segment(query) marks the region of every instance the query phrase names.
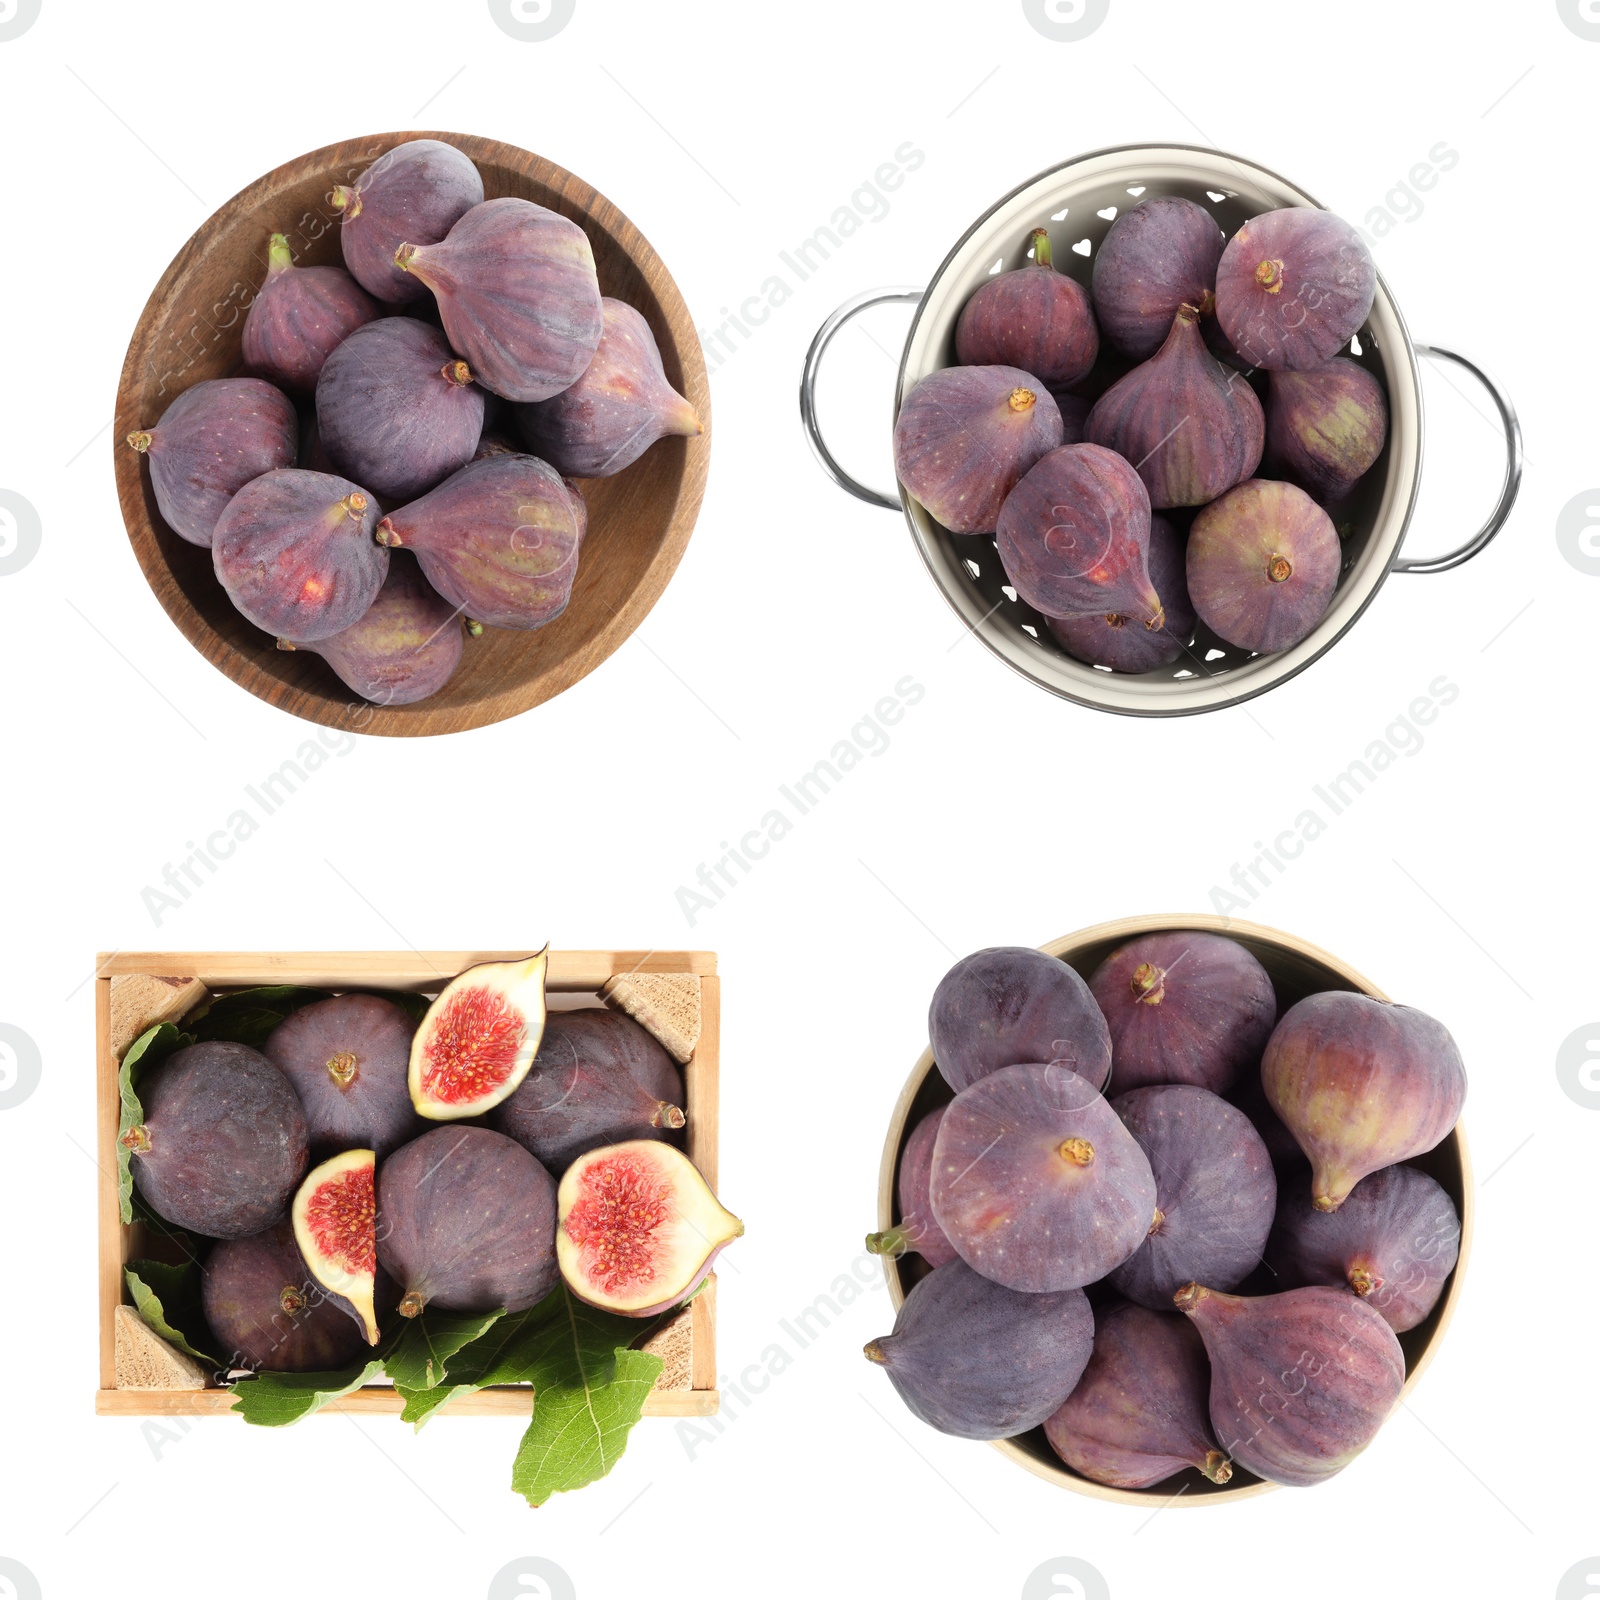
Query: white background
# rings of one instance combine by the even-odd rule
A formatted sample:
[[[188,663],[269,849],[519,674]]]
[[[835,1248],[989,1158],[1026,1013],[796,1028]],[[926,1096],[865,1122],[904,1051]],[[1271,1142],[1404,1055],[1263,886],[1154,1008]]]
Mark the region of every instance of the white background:
[[[1565,27],[1553,2],[1435,6],[1112,0],[1108,21],[1077,44],[1044,39],[1014,0],[765,7],[584,0],[556,39],[519,43],[479,4],[118,5],[46,0],[36,25],[0,46],[3,202],[0,483],[37,507],[43,549],[0,584],[7,737],[2,1021],[37,1042],[43,1081],[0,1115],[0,1556],[24,1565],[44,1595],[484,1594],[506,1563],[535,1554],[560,1563],[579,1595],[1019,1594],[1039,1564],[1062,1555],[1093,1563],[1112,1595],[1555,1594],[1563,1573],[1597,1551],[1594,1224],[1600,1113],[1561,1092],[1557,1047],[1600,1012],[1595,990],[1592,639],[1600,582],[1557,551],[1557,513],[1600,478],[1594,413],[1598,43]],[[1034,943],[1119,914],[1196,908],[1442,674],[1460,697],[1247,913],[1324,945],[1454,1030],[1472,1076],[1465,1120],[1482,1184],[1477,1238],[1456,1323],[1409,1405],[1341,1478],[1228,1508],[1145,1513],[1082,1499],[912,1421],[859,1349],[890,1320],[881,1286],[861,1296],[708,1444],[646,1421],[611,1478],[533,1513],[506,1487],[516,1422],[441,1418],[416,1438],[392,1419],[321,1417],[279,1434],[216,1419],[167,1435],[135,1420],[97,1419],[91,972],[96,949],[699,947],[718,951],[725,980],[722,1196],[749,1224],[721,1275],[721,1369],[735,1378],[860,1256],[887,1112],[924,1042],[927,997],[951,958],[987,943]],[[127,337],[159,272],[209,212],[263,171],[333,139],[410,126],[466,130],[534,148],[592,181],[636,221],[668,262],[703,329],[752,292],[906,140],[926,163],[715,375],[712,478],[699,528],[665,597],[618,655],[556,702],[496,727],[437,741],[361,740],[334,757],[190,901],[155,925],[140,893],[317,731],[240,692],[191,650],[149,593],[120,525],[109,413]],[[1479,357],[1515,396],[1527,430],[1528,477],[1511,526],[1481,560],[1443,577],[1397,576],[1329,658],[1245,709],[1157,723],[1092,714],[1037,692],[960,634],[897,518],[846,499],[816,469],[796,421],[795,384],[808,337],[834,304],[866,286],[923,282],[968,223],[1021,180],[1084,149],[1159,139],[1213,143],[1278,169],[1353,220],[1402,213],[1375,252],[1413,332]],[[909,673],[927,694],[867,761],[721,903],[689,927],[674,894]],[[1455,545],[1494,500],[1500,449],[1481,394],[1429,375],[1426,483],[1409,547]],[[841,341],[824,400],[842,454],[886,482],[892,361],[905,322],[890,315]],[[1396,184],[1441,141],[1460,155],[1415,211]]]

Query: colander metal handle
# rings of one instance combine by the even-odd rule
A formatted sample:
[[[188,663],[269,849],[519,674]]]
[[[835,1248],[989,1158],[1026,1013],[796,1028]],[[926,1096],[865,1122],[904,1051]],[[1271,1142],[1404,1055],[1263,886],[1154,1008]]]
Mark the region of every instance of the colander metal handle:
[[[1497,535],[1508,519],[1519,493],[1523,467],[1522,435],[1517,415],[1509,399],[1497,383],[1478,365],[1454,351],[1438,346],[1416,345],[1416,355],[1458,365],[1477,379],[1487,391],[1497,408],[1505,435],[1507,455],[1506,469],[1499,498],[1486,522],[1468,541],[1453,551],[1431,558],[1396,557],[1392,567],[1395,572],[1442,572],[1461,565],[1483,550]]]
[[[816,412],[815,385],[823,357],[834,338],[855,316],[872,307],[887,303],[917,303],[925,292],[919,288],[891,287],[867,291],[844,302],[821,325],[808,350],[803,367],[800,389],[800,407],[803,426],[814,453],[823,468],[839,487],[864,502],[890,510],[901,509],[901,498],[866,486],[854,479],[839,463],[823,438]]]

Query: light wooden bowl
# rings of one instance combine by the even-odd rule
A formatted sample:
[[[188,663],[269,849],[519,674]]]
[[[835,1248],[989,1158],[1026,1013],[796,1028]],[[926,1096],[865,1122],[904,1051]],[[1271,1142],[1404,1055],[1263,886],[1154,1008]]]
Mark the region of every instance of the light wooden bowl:
[[[1131,939],[1160,931],[1201,931],[1232,937],[1251,951],[1269,972],[1282,1010],[1311,993],[1328,990],[1356,991],[1381,999],[1390,998],[1357,971],[1309,942],[1267,927],[1218,916],[1180,913],[1129,918],[1100,924],[1041,946],[1087,978],[1112,950]],[[1276,1488],[1237,1465],[1228,1485],[1214,1485],[1193,1469],[1144,1490],[1126,1490],[1098,1484],[1071,1470],[1051,1449],[1041,1428],[1013,1439],[995,1441],[994,1448],[1039,1477],[1097,1499],[1150,1508],[1169,1502],[1176,1505],[1215,1505],[1261,1495]],[[1427,1172],[1447,1191],[1461,1218],[1461,1238],[1458,1262],[1431,1314],[1417,1327],[1399,1336],[1408,1372],[1401,1397],[1409,1395],[1437,1349],[1456,1307],[1471,1245],[1475,1210],[1470,1162],[1464,1131],[1460,1123],[1436,1149],[1407,1163]],[[878,1210],[880,1230],[890,1228],[897,1219],[895,1188],[899,1159],[908,1133],[926,1113],[954,1097],[937,1069],[931,1050],[925,1050],[902,1090],[892,1115],[880,1171]],[[921,1257],[909,1253],[900,1260],[884,1258],[890,1296],[896,1310],[926,1269]]]
[[[309,153],[264,176],[227,202],[195,233],[165,272],[146,305],[128,347],[117,394],[114,446],[119,499],[134,551],[157,598],[196,650],[235,682],[281,709],[324,725],[383,735],[443,734],[496,722],[549,700],[592,671],[630,635],[663,592],[686,546],[701,504],[709,458],[709,435],[660,441],[621,475],[582,483],[591,519],[569,608],[557,620],[533,632],[490,629],[468,642],[462,664],[443,690],[415,706],[372,707],[355,696],[312,651],[278,652],[273,640],[235,611],[214,575],[210,551],[181,540],[161,520],[141,457],[123,442],[130,431],[153,424],[176,396],[195,382],[237,373],[245,312],[263,277],[269,233],[287,232],[299,265],[342,264],[337,217],[326,202],[334,185],[352,182],[377,157],[405,139],[436,138],[453,144],[475,160],[489,198],[513,195],[545,205],[580,224],[589,236],[603,293],[626,301],[644,314],[658,343],[668,380],[691,401],[709,431],[710,407],[705,365],[691,316],[666,268],[643,236],[610,201],[564,169],[516,147],[466,134],[404,132],[349,140]]]

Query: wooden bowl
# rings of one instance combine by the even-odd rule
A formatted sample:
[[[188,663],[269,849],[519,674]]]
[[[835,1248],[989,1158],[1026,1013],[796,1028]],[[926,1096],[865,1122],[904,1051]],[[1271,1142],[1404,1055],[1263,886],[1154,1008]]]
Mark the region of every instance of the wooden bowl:
[[[1353,968],[1308,942],[1267,927],[1212,915],[1174,914],[1136,917],[1100,924],[1041,946],[1087,978],[1117,946],[1148,933],[1197,930],[1234,938],[1259,959],[1271,977],[1282,1010],[1315,991],[1355,991],[1381,999],[1390,998]],[[1213,1484],[1193,1468],[1142,1491],[1101,1486],[1072,1470],[1053,1452],[1040,1428],[1013,1439],[996,1441],[993,1447],[1035,1475],[1094,1498],[1152,1509],[1162,1504],[1213,1505],[1265,1494],[1279,1486],[1256,1477],[1237,1464],[1228,1485]],[[1464,1131],[1460,1124],[1434,1150],[1407,1163],[1431,1175],[1447,1191],[1462,1221],[1458,1262],[1431,1314],[1415,1328],[1398,1336],[1408,1367],[1402,1397],[1409,1395],[1434,1354],[1457,1305],[1475,1224],[1472,1174]],[[894,1107],[880,1171],[878,1210],[880,1230],[892,1227],[897,1219],[895,1188],[899,1160],[907,1135],[923,1115],[954,1098],[927,1049],[918,1062]],[[921,1257],[909,1253],[899,1260],[884,1258],[890,1296],[896,1310],[927,1268]]]
[[[564,169],[517,147],[469,135],[405,132],[349,140],[309,153],[260,178],[213,214],[178,253],[148,300],[128,348],[117,395],[114,446],[119,499],[134,551],[156,596],[190,642],[232,680],[275,706],[317,723],[385,735],[429,735],[482,726],[528,709],[560,693],[598,666],[631,634],[664,590],[685,548],[701,504],[709,459],[709,437],[664,439],[617,477],[583,482],[590,525],[569,607],[557,620],[533,632],[490,629],[468,643],[462,664],[445,688],[416,706],[376,707],[359,700],[312,651],[278,652],[272,639],[236,612],[214,575],[210,551],[179,538],[162,522],[141,457],[123,442],[130,431],[152,425],[176,396],[193,383],[237,373],[245,312],[263,277],[269,233],[286,232],[299,265],[342,264],[337,217],[326,201],[334,185],[353,182],[376,157],[405,140],[435,137],[456,146],[476,162],[489,198],[511,195],[533,200],[576,221],[589,236],[603,294],[624,300],[643,313],[660,347],[666,375],[710,427],[706,368],[690,314],[665,266],[642,235],[610,201]]]

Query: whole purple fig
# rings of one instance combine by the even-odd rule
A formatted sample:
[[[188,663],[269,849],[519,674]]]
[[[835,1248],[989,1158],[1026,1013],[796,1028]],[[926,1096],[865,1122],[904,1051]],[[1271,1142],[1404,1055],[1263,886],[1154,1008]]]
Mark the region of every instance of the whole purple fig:
[[[148,458],[152,486],[161,515],[174,532],[190,543],[210,547],[217,522],[233,496],[250,481],[276,468],[295,464],[299,429],[294,406],[274,385],[255,377],[201,381],[175,398],[155,428],[134,430],[127,437],[128,445]]]
[[[580,378],[596,353],[603,330],[601,299],[589,240],[579,225],[528,200],[507,197],[486,201],[463,214],[440,243],[407,241],[395,253],[395,263],[434,291],[449,344],[468,361],[478,382],[507,400],[527,402],[549,399]]]
[[[1321,1211],[1335,1211],[1365,1176],[1433,1149],[1453,1130],[1466,1095],[1466,1075],[1460,1054],[1448,1030],[1423,1012],[1352,992],[1330,991],[1308,996],[1289,1009],[1272,1034],[1262,1060],[1261,1077],[1266,1096],[1312,1163],[1312,1203]]]
[[[275,635],[303,642],[321,641],[354,625],[375,601],[388,571],[388,553],[373,537],[377,511],[368,494],[346,478],[294,468],[281,468],[254,479],[233,497],[218,524],[212,546],[215,572],[236,608],[253,623]]]
[[[1071,1072],[1057,1065],[1030,1064],[999,1068],[961,1092],[947,1108],[936,1139],[930,1192],[935,1219],[965,1262],[999,1284],[1028,1293],[1078,1288],[1105,1276],[1135,1252],[1147,1236],[1156,1210],[1156,1185],[1146,1155],[1100,1094]]]
[[[1166,339],[1157,354],[1128,374],[1096,402],[1086,425],[1087,440],[1117,452],[1134,464],[1156,509],[1207,504],[1254,473],[1262,456],[1265,426],[1261,404],[1245,377],[1220,363],[1206,347],[1200,331],[1198,310],[1188,304],[1179,307]]]
[[[894,464],[900,481],[937,521],[954,533],[993,533],[1005,499],[1026,472],[1063,441],[1060,412],[1047,390],[1025,372],[1008,366],[948,367],[929,374],[910,391],[899,410],[894,429]]]
[[[1376,461],[1387,439],[1388,409],[1383,387],[1374,375],[1349,357],[1340,356],[1306,371],[1276,371],[1271,374],[1267,407],[1267,442],[1273,457],[1292,479],[1324,503],[1345,498]]]
[[[327,639],[303,644],[281,637],[276,644],[280,650],[306,649],[320,655],[349,689],[373,704],[387,706],[412,704],[432,696],[445,686],[459,664],[464,648],[462,613],[434,591],[423,576],[414,557],[404,551],[394,551],[384,583],[371,607],[351,626]]]
[[[516,408],[520,431],[530,450],[562,473],[587,478],[607,477],[624,470],[662,436],[694,437],[704,431],[694,408],[668,384],[655,338],[641,313],[620,301],[602,297],[604,330],[592,363],[573,384],[551,399]]]
[[[405,501],[426,492],[473,459],[482,431],[484,397],[466,363],[456,357],[440,332],[411,317],[393,315],[356,330],[328,359],[315,388],[319,439],[337,468],[387,501]]]
[[[1093,367],[1099,351],[1099,335],[1089,295],[1077,281],[1054,268],[1049,232],[1041,227],[1030,234],[1033,263],[986,281],[968,300],[960,313],[955,332],[956,359],[964,365],[996,365],[1022,369],[1050,387],[1068,387],[1082,380]]]
[[[396,265],[395,253],[403,243],[436,244],[468,210],[484,202],[484,188],[476,166],[461,150],[438,140],[412,140],[393,147],[365,170],[353,185],[339,185],[329,195],[329,203],[341,216],[341,246],[347,267],[360,284],[381,301],[400,303],[426,298],[427,290],[421,281]]]
[[[329,266],[296,267],[286,235],[276,232],[270,237],[267,275],[246,316],[242,337],[242,357],[248,369],[291,390],[312,391],[326,359],[352,332],[379,316],[379,307],[346,270]]]
[[[562,478],[546,463],[526,455],[493,457],[468,464],[425,496],[389,514],[377,526],[377,540],[383,545],[414,550],[432,587],[473,622],[512,629],[535,629],[553,620],[565,610],[576,574],[583,521]]]
[[[1224,246],[1224,236],[1213,216],[1197,203],[1178,196],[1155,196],[1116,218],[1096,254],[1092,277],[1094,309],[1104,335],[1122,352],[1143,361],[1163,345],[1180,307],[1186,304],[1208,312],[1213,305],[1217,268]]]
[[[1267,972],[1245,946],[1225,936],[1193,931],[1150,933],[1126,943],[1107,956],[1090,979],[1090,988],[1110,1028],[1113,1054],[1112,1083],[1117,1094],[1152,1084],[1191,1084],[1225,1095],[1243,1071],[1254,1071],[1277,1019],[1277,998]]]
[[[1050,632],[1069,654],[1087,664],[1104,666],[1121,673],[1143,673],[1178,660],[1192,636],[1196,619],[1186,586],[1184,541],[1170,521],[1152,514],[1146,566],[1163,613],[1163,624],[1155,632],[1134,624],[1130,615],[1113,610],[1070,618],[1045,618]]]
[[[1149,1086],[1119,1096],[1110,1103],[1147,1158],[1156,1182],[1156,1210],[1148,1235],[1133,1255],[1109,1275],[1112,1285],[1127,1298],[1156,1311],[1171,1306],[1173,1293],[1184,1283],[1197,1280],[1232,1290],[1259,1264],[1272,1226],[1278,1187],[1268,1151],[1246,1116],[1210,1091],[1185,1084]]]
[[[929,1192],[934,1147],[944,1108],[940,1107],[926,1114],[913,1130],[901,1154],[897,1183],[899,1221],[889,1229],[867,1235],[866,1248],[873,1253],[897,1257],[911,1250],[923,1256],[930,1266],[939,1267],[958,1256],[933,1216]]]
[[[1063,1462],[1091,1481],[1132,1490],[1152,1486],[1192,1466],[1215,1484],[1226,1484],[1232,1477],[1232,1465],[1217,1447],[1208,1418],[1210,1373],[1203,1343],[1194,1328],[1177,1314],[1120,1302],[1096,1313],[1093,1353],[1075,1390],[1044,1425],[1047,1440]]]
[[[1245,222],[1229,242],[1217,267],[1216,312],[1222,330],[1246,364],[1271,371],[1310,369],[1332,358],[1360,329],[1372,307],[1377,277],[1371,254],[1358,231],[1338,216],[1310,207],[1293,207],[1263,213]]]
[[[1372,1307],[1342,1290],[1314,1286],[1256,1298],[1238,1297],[1190,1283],[1179,1290],[1174,1301],[1200,1331],[1211,1365],[1210,1417],[1220,1446],[1239,1464],[1263,1478],[1288,1486],[1309,1486],[1337,1474],[1369,1444],[1398,1401],[1405,1381],[1405,1359],[1392,1329]]]
[[[1335,1213],[1322,1212],[1309,1204],[1299,1188],[1281,1198],[1266,1261],[1286,1285],[1324,1284],[1348,1287],[1374,1307],[1397,1333],[1416,1327],[1432,1312],[1458,1259],[1461,1235],[1460,1219],[1448,1194],[1435,1180],[1414,1167],[1399,1165],[1375,1171],[1357,1183]]]
[[[907,1407],[927,1425],[958,1437],[985,1440],[1013,1437],[1039,1425],[1056,1411],[1080,1380],[1093,1346],[1093,1316],[1081,1290],[1021,1294],[987,1279],[957,1259],[937,1268],[914,1287],[896,1315],[894,1331],[865,1345],[867,1359],[884,1367]]]
[[[1125,625],[1156,633],[1164,626],[1164,611],[1149,574],[1150,501],[1142,480],[1122,457],[1093,443],[1054,449],[1027,472],[1006,500],[998,519],[997,544],[1003,567],[1021,598],[1047,616],[1065,619],[1114,613],[1128,619]]]
[[[1326,513],[1303,491],[1288,483],[1252,478],[1202,509],[1192,526],[1185,560],[1189,595],[1201,620],[1226,642],[1256,653],[1280,651],[1299,643],[1315,629],[1332,602],[1343,560],[1338,533]]]
[[[1028,947],[991,947],[961,958],[940,980],[929,1009],[930,1042],[940,1073],[957,1092],[1000,1067],[1039,1061],[1060,1063],[1097,1090],[1103,1089],[1110,1073],[1111,1049],[1105,1021],[1080,975],[1058,958]]]

